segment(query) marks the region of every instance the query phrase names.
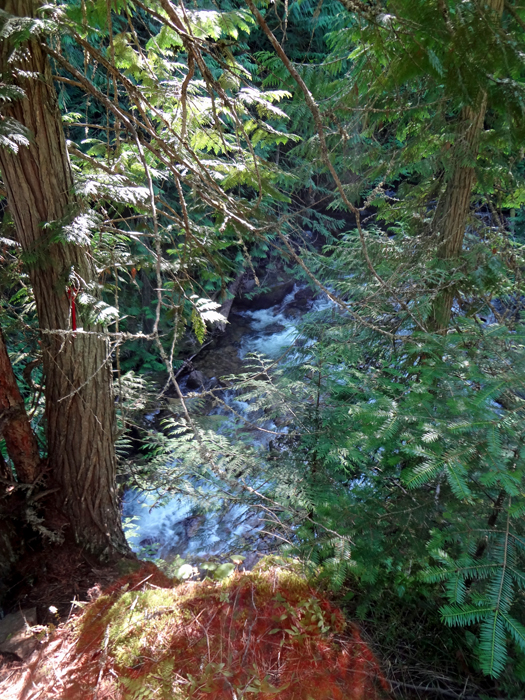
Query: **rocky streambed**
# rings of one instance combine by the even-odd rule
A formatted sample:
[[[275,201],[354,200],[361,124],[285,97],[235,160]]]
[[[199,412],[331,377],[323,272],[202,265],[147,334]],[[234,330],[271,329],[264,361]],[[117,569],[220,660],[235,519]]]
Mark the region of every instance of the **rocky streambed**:
[[[251,299],[241,296],[232,304],[224,332],[197,353],[180,377],[180,387],[184,395],[193,396],[212,390],[227,406],[207,405],[208,413],[221,414],[234,430],[237,415],[245,415],[249,405],[241,403],[223,378],[242,372],[251,353],[259,353],[274,360],[286,353],[286,349],[297,342],[299,321],[305,313],[330,306],[328,300],[315,295],[309,287],[287,279],[279,281],[267,292]],[[208,512],[188,496],[176,495],[163,505],[153,507],[157,498],[155,494],[146,494],[130,490],[124,495],[123,514],[125,519],[133,518],[133,532],[128,536],[134,549],[170,561],[180,557],[190,562],[212,558],[223,559],[233,553],[241,552],[248,553],[245,563],[249,568],[262,555],[272,550],[276,543],[270,536],[262,532],[264,524],[259,514],[242,505],[225,505],[222,510]],[[269,433],[253,430],[253,440],[259,442],[261,449],[267,448]],[[260,425],[270,431],[277,427],[270,422]],[[234,413],[227,410],[228,404],[234,409]],[[217,496],[210,490],[210,498]]]

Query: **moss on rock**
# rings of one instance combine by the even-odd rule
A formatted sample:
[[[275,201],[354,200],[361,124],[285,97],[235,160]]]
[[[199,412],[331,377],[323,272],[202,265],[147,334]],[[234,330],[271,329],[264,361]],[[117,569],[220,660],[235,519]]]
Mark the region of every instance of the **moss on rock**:
[[[377,661],[353,624],[346,622],[342,613],[302,575],[298,565],[282,561],[264,562],[253,572],[237,572],[222,581],[205,580],[175,584],[150,564],[120,579],[102,596],[87,608],[77,623],[77,653],[81,663],[74,694],[67,697],[93,698],[101,678],[112,679],[110,697],[134,700],[141,698],[160,698],[184,700],[224,699],[267,700],[379,700],[388,690]]]

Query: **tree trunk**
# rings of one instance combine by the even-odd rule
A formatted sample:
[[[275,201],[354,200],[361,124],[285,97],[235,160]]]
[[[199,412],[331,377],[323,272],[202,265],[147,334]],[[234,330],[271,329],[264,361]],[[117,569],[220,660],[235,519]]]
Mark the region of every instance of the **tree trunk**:
[[[1,328],[0,330],[0,436],[5,438],[8,454],[14,466],[18,481],[24,483],[33,483],[39,474],[40,459],[37,442],[27,415],[23,399],[20,393],[7,351]],[[0,476],[8,478],[8,472],[0,454]]]
[[[2,111],[29,129],[32,143],[15,154],[4,149],[0,150],[0,164],[19,243],[23,250],[35,297],[42,339],[46,410],[46,430],[51,477],[61,489],[58,505],[70,522],[70,531],[76,542],[101,560],[109,559],[116,553],[129,551],[122,531],[116,487],[116,465],[114,449],[115,421],[112,382],[111,355],[107,341],[87,319],[76,334],[72,332],[74,296],[79,289],[88,289],[92,295],[96,284],[96,275],[86,241],[66,241],[63,226],[70,223],[79,212],[51,70],[45,53],[38,40],[32,38],[14,63],[8,63],[9,48],[4,40],[0,58],[0,70],[25,91],[25,98],[7,104]],[[15,16],[35,16],[36,3],[31,0],[0,0],[0,8]],[[34,73],[37,77],[27,78],[28,72]]]
[[[459,165],[455,168],[434,216],[433,228],[438,240],[438,258],[451,262],[459,258],[462,250],[465,231],[469,212],[472,189],[475,182],[475,170],[473,165]],[[467,107],[462,110],[459,132],[454,149],[454,161],[459,162],[469,159],[473,164],[477,156],[486,108],[486,95],[482,95],[478,110]],[[445,332],[449,324],[455,293],[455,288],[451,285],[442,290],[434,301],[431,317],[431,329],[437,332]]]
[[[438,241],[438,258],[451,262],[458,259],[462,251],[465,231],[470,210],[470,203],[472,191],[475,181],[475,162],[478,154],[480,139],[487,107],[487,96],[485,92],[479,92],[477,103],[473,107],[467,106],[462,109],[458,133],[454,147],[453,160],[456,166],[448,182],[443,196],[438,205],[434,218],[432,227]],[[440,291],[433,304],[430,322],[431,330],[442,333],[446,331],[449,324],[455,293],[453,284]],[[488,7],[500,18],[503,12],[504,0],[489,0]]]
[[[5,439],[9,457],[13,464],[16,475],[16,482],[11,468],[0,452],[0,603],[10,588],[12,575],[16,564],[26,552],[26,536],[29,529],[26,518],[27,498],[28,489],[24,485],[33,483],[39,474],[41,462],[36,439],[26,412],[24,402],[19,390],[1,330],[0,328],[0,437]]]
[[[24,556],[26,549],[25,544],[26,540],[22,513],[25,505],[22,494],[7,483],[1,478],[0,483],[0,604],[3,604],[4,599],[8,593],[11,585],[11,577],[17,563]]]

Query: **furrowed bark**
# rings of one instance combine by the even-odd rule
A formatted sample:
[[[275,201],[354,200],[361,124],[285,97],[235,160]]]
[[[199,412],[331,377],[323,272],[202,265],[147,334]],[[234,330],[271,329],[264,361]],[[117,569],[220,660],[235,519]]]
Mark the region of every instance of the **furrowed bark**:
[[[476,105],[464,107],[461,113],[458,134],[454,147],[453,159],[457,164],[448,182],[443,196],[437,207],[432,227],[438,243],[438,257],[451,264],[460,257],[462,251],[472,192],[476,177],[474,167],[478,152],[487,106],[487,96],[485,92],[480,92]],[[452,284],[437,295],[432,308],[430,320],[430,330],[440,333],[445,333],[450,321],[453,303],[456,292]],[[487,5],[499,19],[503,12],[504,0],[490,0]]]
[[[434,216],[433,229],[438,241],[438,257],[451,263],[459,258],[463,247],[464,236],[470,209],[471,194],[475,181],[475,170],[473,165],[458,165],[454,171]],[[458,161],[467,158],[474,162],[477,155],[486,108],[486,95],[482,95],[480,105],[477,110],[467,107],[462,110],[459,134],[455,147],[454,159]],[[445,332],[449,324],[455,293],[455,288],[451,285],[440,292],[434,301],[430,321],[430,329],[437,332]]]
[[[5,41],[0,53],[0,71],[25,91],[25,98],[6,104],[2,113],[16,120],[31,132],[31,144],[15,153],[0,149],[0,165],[10,208],[34,292],[42,338],[42,350],[45,381],[46,429],[51,477],[60,488],[58,506],[70,521],[70,531],[77,543],[101,560],[129,551],[122,531],[116,487],[116,463],[114,450],[115,422],[110,349],[104,335],[96,333],[71,332],[71,303],[68,292],[72,285],[81,289],[96,284],[96,274],[87,243],[66,241],[62,229],[79,213],[56,94],[46,53],[38,39],[32,38],[24,47],[24,51],[14,63],[8,63],[10,48]],[[33,18],[40,3],[30,0],[0,0],[0,8],[13,15]],[[83,331],[102,330],[85,320]],[[28,79],[27,71],[38,76]],[[25,74],[15,74],[20,68]]]

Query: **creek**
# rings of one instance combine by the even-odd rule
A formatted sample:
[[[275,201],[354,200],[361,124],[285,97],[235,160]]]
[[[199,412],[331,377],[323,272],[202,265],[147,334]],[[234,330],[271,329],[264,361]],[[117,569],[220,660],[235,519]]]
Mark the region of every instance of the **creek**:
[[[245,565],[253,565],[260,556],[275,547],[275,540],[262,531],[264,524],[259,514],[243,505],[227,505],[220,511],[205,512],[189,497],[175,494],[165,505],[155,505],[156,495],[129,490],[125,495],[123,506],[123,519],[133,518],[133,530],[128,533],[128,540],[135,551],[148,554],[170,561],[179,557],[191,562],[213,558],[222,560],[234,553],[248,552]],[[233,305],[225,333],[213,343],[211,349],[198,355],[192,364],[193,371],[180,379],[180,388],[184,394],[195,394],[218,385],[220,377],[243,372],[245,359],[252,353],[258,353],[275,360],[286,354],[286,350],[298,342],[298,322],[310,311],[322,311],[331,305],[326,297],[315,297],[308,287],[290,281],[278,290],[254,300],[253,304],[242,302]],[[250,405],[239,400],[233,390],[226,388],[218,393],[226,407],[221,405],[210,408],[207,415],[221,415],[226,429],[231,431],[247,414]],[[267,449],[273,431],[286,432],[286,428],[278,429],[272,421],[262,421],[259,426],[270,432],[253,431],[253,439],[263,449]],[[234,409],[235,414],[228,410],[227,405]],[[210,491],[210,498],[217,495]]]

